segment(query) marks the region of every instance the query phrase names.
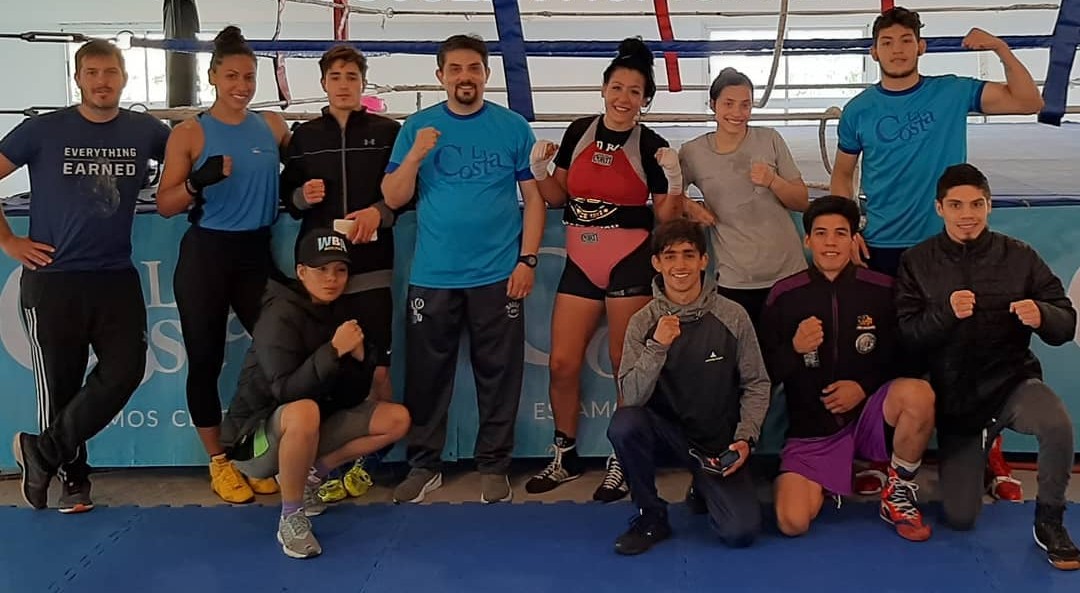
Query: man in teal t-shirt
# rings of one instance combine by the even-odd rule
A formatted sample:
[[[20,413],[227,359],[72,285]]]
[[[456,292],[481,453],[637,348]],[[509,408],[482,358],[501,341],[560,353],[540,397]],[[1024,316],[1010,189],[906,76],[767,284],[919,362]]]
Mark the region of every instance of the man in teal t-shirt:
[[[437,76],[447,92],[447,100],[408,117],[395,143],[381,189],[388,207],[403,207],[415,194],[418,231],[410,279],[406,317],[406,377],[404,402],[414,422],[408,440],[409,475],[394,491],[395,502],[421,502],[427,493],[441,486],[440,458],[444,446],[461,330],[469,328],[472,366],[476,381],[479,419],[475,456],[482,479],[482,502],[510,501],[512,495],[507,474],[511,457],[524,363],[524,298],[531,290],[547,210],[530,169],[530,153],[536,138],[525,118],[503,107],[482,99],[489,73],[487,45],[477,37],[454,35],[439,47]],[[524,199],[524,214],[519,206],[518,189]]]
[[[972,112],[987,114],[1035,114],[1043,107],[1043,100],[1029,72],[1002,40],[979,29],[972,29],[962,42],[966,49],[995,51],[1004,66],[1006,83],[996,83],[952,75],[922,76],[918,69],[919,58],[927,49],[920,33],[922,25],[918,14],[898,7],[881,14],[874,22],[872,56],[881,68],[881,82],[861,92],[846,105],[838,126],[838,150],[831,180],[831,194],[854,198],[853,176],[858,158],[862,154],[862,188],[866,196],[866,223],[854,261],[861,264],[864,255],[870,268],[895,277],[902,251],[942,231],[942,224],[934,209],[935,183],[947,166],[967,161],[966,117]]]
[[[1035,114],[1044,104],[1031,75],[1003,40],[974,27],[962,41],[965,49],[994,51],[1003,64],[1006,80],[1004,84],[951,75],[922,76],[917,65],[927,46],[920,34],[922,25],[918,13],[897,7],[881,14],[874,22],[871,55],[881,68],[881,82],[861,92],[845,106],[838,128],[838,150],[831,180],[831,194],[854,198],[853,178],[858,156],[862,154],[862,189],[866,196],[865,229],[856,239],[852,261],[895,278],[903,251],[942,231],[943,225],[934,208],[937,180],[948,166],[967,162],[967,115],[972,112],[987,114]],[[1000,452],[1000,438],[989,448],[989,490],[997,499],[1022,500],[1021,484],[1010,476],[1010,469]],[[873,490],[856,485],[856,490],[865,494]]]

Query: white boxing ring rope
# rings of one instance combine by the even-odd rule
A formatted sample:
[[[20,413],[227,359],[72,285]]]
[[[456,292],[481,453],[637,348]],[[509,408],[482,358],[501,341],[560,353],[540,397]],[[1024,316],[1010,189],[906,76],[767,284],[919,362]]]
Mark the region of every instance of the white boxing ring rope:
[[[789,4],[789,0],[781,0],[780,5],[780,9],[777,27],[776,42],[774,46],[773,57],[766,86],[761,98],[756,105],[757,108],[764,108],[767,104],[772,92],[775,83],[780,61],[783,55],[783,49],[786,31]]]

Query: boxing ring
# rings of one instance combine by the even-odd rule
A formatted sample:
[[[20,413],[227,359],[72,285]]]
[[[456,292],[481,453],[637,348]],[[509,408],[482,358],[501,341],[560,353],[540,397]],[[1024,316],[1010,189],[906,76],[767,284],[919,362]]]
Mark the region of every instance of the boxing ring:
[[[527,24],[603,18],[605,13],[578,11],[524,11],[513,1],[495,0],[490,11],[409,11],[351,5],[329,0],[278,0],[278,27],[273,38],[249,41],[259,56],[273,60],[278,99],[256,102],[255,108],[280,109],[289,121],[314,118],[322,98],[293,97],[288,65],[317,56],[340,40],[348,40],[371,58],[371,106],[391,117],[405,118],[411,111],[386,107],[415,101],[415,109],[433,104],[442,88],[432,84],[378,84],[394,56],[428,56],[432,63],[438,40],[363,40],[349,34],[349,25],[388,26],[422,15],[496,27],[498,40],[489,39],[493,67],[503,82],[493,81],[488,93],[532,121],[538,137],[559,142],[567,122],[585,113],[538,111],[545,95],[598,94],[599,85],[536,85],[529,69],[549,59],[613,57],[619,40],[559,41],[526,39]],[[1080,303],[1080,180],[1075,159],[1080,153],[1080,127],[1065,120],[1080,109],[1067,102],[1073,60],[1080,37],[1080,1],[1064,0],[1059,4],[917,8],[926,13],[1030,11],[1045,15],[1045,34],[1002,36],[1013,49],[1047,53],[1046,72],[1032,72],[1043,88],[1047,106],[1034,123],[1004,123],[993,117],[974,118],[969,128],[969,160],[986,172],[996,195],[991,227],[1033,244],[1066,285],[1075,303]],[[775,91],[823,87],[857,90],[868,84],[781,84],[776,74],[780,56],[817,55],[866,55],[870,39],[788,39],[784,29],[796,20],[841,14],[862,15],[868,23],[876,10],[823,11],[800,10],[796,2],[780,1],[780,11],[707,12],[669,10],[665,0],[656,0],[654,10],[618,14],[641,19],[643,36],[657,55],[658,98],[644,120],[675,147],[715,127],[704,106],[709,82],[682,81],[694,62],[717,56],[771,56],[770,76],[755,94],[759,107],[768,107]],[[202,465],[206,459],[187,415],[184,393],[186,363],[172,283],[179,241],[188,224],[182,216],[167,221],[155,213],[152,182],[142,194],[134,229],[134,260],[141,274],[148,317],[147,369],[142,384],[123,413],[91,444],[91,463],[97,466]],[[550,314],[563,262],[565,236],[559,211],[549,209],[534,292],[526,301],[526,370],[517,425],[515,457],[545,457],[553,433],[547,393]],[[0,401],[0,435],[34,428],[36,412],[29,348],[18,317],[18,268],[9,258],[0,258],[0,370],[9,396]],[[843,103],[824,109],[755,114],[756,125],[777,125],[816,196],[826,190],[836,143],[835,128]],[[610,448],[604,432],[615,405],[604,326],[588,346],[582,381],[582,417],[578,447],[583,455],[606,455]],[[451,460],[471,457],[477,423],[475,395],[466,349],[462,347],[444,457]],[[778,33],[772,40],[677,40],[671,23],[690,18],[771,18]],[[399,300],[405,293],[415,235],[414,216],[402,216],[394,233],[396,245],[393,380],[399,399],[404,380],[404,306]],[[1075,420],[1080,418],[1080,340],[1052,350],[1033,340],[1049,383],[1062,395]],[[335,40],[287,39],[288,22],[281,20],[295,5],[327,12]],[[249,338],[233,318],[220,386],[226,405],[231,397]],[[179,53],[208,52],[208,41],[144,38],[120,33],[114,39],[122,45]],[[275,255],[282,270],[292,271],[292,247],[299,224],[283,213],[273,230]],[[0,35],[11,43],[78,43],[89,37],[76,33],[25,32]],[[763,439],[764,452],[776,452],[783,437],[782,402],[774,401]],[[6,198],[4,209],[16,234],[27,233],[27,195]],[[959,53],[961,36],[927,37],[930,54]],[[162,119],[178,120],[203,108],[197,105],[149,110]],[[1009,434],[1005,449],[1016,452],[1034,452],[1035,441]],[[52,107],[0,109],[0,113],[34,116]],[[14,467],[10,451],[0,447],[0,470]],[[601,61],[591,60],[592,76],[598,83]],[[698,105],[698,109],[664,110],[665,105]],[[251,0],[254,7],[270,4]]]

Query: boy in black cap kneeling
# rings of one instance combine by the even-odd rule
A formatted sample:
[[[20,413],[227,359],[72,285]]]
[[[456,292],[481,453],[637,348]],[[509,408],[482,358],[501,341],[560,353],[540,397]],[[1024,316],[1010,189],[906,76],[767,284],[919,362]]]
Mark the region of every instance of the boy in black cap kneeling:
[[[304,558],[321,554],[321,547],[312,532],[309,518],[326,510],[314,493],[333,468],[392,444],[406,435],[411,422],[407,410],[398,404],[367,400],[376,367],[366,354],[372,351],[357,320],[339,318],[331,304],[342,295],[346,285],[350,264],[345,236],[326,229],[316,229],[304,237],[297,249],[297,281],[286,285],[270,280],[233,402],[222,424],[222,440],[230,456],[245,475],[262,478],[277,475],[281,488],[282,510],[277,537],[286,556]]]

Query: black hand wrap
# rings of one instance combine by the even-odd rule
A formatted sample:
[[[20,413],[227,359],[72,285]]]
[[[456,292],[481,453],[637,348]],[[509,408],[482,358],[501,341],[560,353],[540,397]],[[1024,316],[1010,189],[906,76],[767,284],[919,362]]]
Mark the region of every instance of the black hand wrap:
[[[224,155],[215,155],[207,158],[203,165],[190,173],[187,179],[187,190],[195,195],[201,194],[203,189],[208,186],[215,184],[225,179],[224,168]]]

